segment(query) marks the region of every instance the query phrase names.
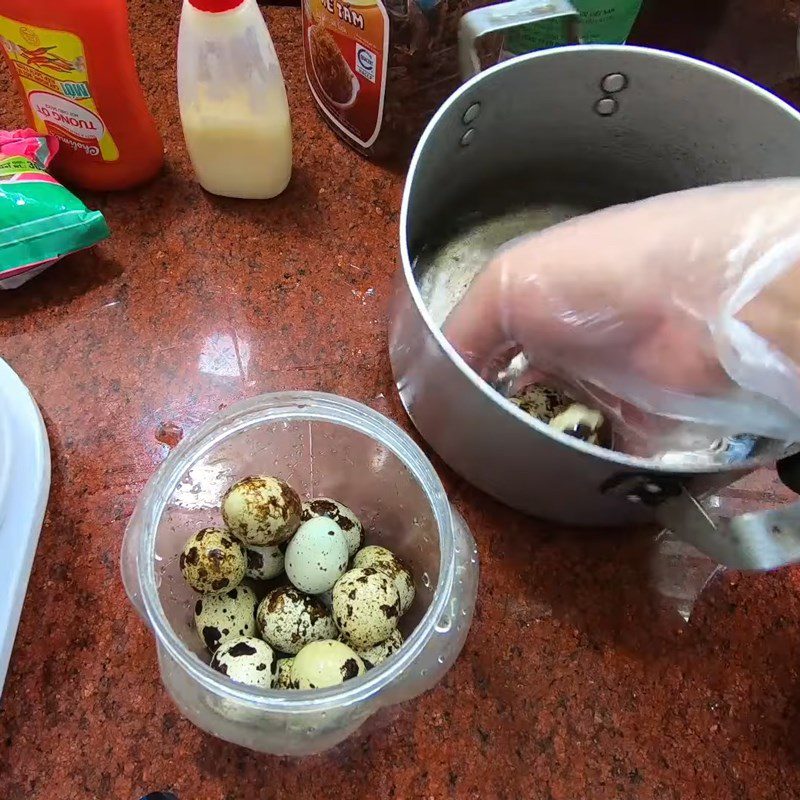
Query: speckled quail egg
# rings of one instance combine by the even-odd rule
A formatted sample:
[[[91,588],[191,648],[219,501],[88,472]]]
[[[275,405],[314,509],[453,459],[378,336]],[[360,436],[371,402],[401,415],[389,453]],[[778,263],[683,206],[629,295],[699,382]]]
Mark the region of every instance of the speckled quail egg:
[[[229,488],[223,497],[221,510],[224,521],[234,535],[246,545],[277,545],[289,539],[300,525],[301,505],[299,496],[288,484],[279,478],[268,476],[250,476],[238,481]]]
[[[346,571],[349,559],[347,542],[341,529],[337,523],[327,517],[314,517],[301,525],[286,547],[285,568],[287,576],[293,585],[302,591],[312,594],[319,594],[332,588],[336,581]]]
[[[284,570],[284,553],[280,546],[267,545],[263,546],[245,546],[245,553],[247,561],[246,576],[258,580],[267,580],[279,576]]]
[[[397,625],[400,614],[400,602],[398,592],[391,578],[384,573],[372,567],[351,569],[338,580],[333,589],[333,617],[344,639],[356,649],[366,649],[387,639]]]
[[[524,411],[535,418],[544,422],[548,422],[556,416],[567,409],[571,401],[564,393],[541,384],[532,384],[526,387],[509,399]]]
[[[196,629],[201,639],[210,652],[215,652],[222,643],[229,639],[244,636],[252,637],[256,635],[255,614],[257,599],[255,593],[249,586],[240,585],[226,593],[215,595],[207,595],[197,600],[194,611],[194,620]]]
[[[265,642],[257,638],[244,636],[231,639],[221,644],[213,656],[210,663],[211,667],[236,682],[264,688],[270,688],[272,684],[274,655],[272,648]]]
[[[338,634],[330,611],[316,598],[302,593],[294,587],[279,587],[270,591],[260,603],[256,615],[258,627],[264,640],[277,650],[294,655],[306,644],[312,641],[333,638]]]
[[[294,656],[289,658],[278,658],[276,666],[276,673],[273,682],[273,688],[287,689],[292,688],[291,683],[291,667],[294,660]]]
[[[364,650],[358,650],[356,651],[364,663],[367,669],[373,668],[387,659],[401,648],[404,640],[402,634],[399,629],[395,629],[386,640]]]
[[[604,416],[598,411],[590,409],[580,403],[573,403],[564,411],[549,421],[549,425],[565,434],[593,444],[599,444],[599,431],[604,423]]]
[[[293,660],[290,678],[292,689],[314,689],[337,685],[347,680],[364,674],[366,669],[362,660],[348,645],[336,640],[324,640],[310,643],[303,647]]]
[[[242,546],[225,531],[215,528],[205,528],[189,537],[179,558],[179,566],[184,578],[191,587],[202,593],[216,594],[228,591],[238,585],[244,577],[246,568],[246,559]]]
[[[353,561],[353,567],[373,567],[387,574],[393,581],[400,597],[400,615],[404,614],[412,604],[415,594],[415,586],[413,576],[410,570],[399,557],[386,548],[380,546],[372,545],[361,549],[356,555]]]
[[[304,522],[316,517],[328,517],[338,524],[345,536],[347,543],[350,558],[362,547],[364,538],[363,526],[356,515],[351,509],[335,500],[325,497],[321,497],[302,503],[302,518]]]

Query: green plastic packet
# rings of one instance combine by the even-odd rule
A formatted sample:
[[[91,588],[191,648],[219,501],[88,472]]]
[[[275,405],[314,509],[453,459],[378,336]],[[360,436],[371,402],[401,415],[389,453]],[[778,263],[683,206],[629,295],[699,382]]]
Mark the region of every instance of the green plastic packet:
[[[65,255],[91,246],[108,237],[110,232],[102,214],[97,211],[89,211],[79,199],[47,173],[46,169],[58,149],[58,139],[29,129],[13,131],[0,131],[0,289],[15,288],[50,266]]]

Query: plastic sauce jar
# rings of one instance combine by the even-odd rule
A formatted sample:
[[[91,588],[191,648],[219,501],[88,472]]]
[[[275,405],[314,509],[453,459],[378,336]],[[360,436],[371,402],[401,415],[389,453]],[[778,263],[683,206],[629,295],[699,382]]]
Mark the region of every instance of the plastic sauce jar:
[[[289,183],[292,169],[291,123],[283,77],[268,29],[255,0],[184,0],[178,41],[178,95],[185,142],[199,183],[209,192],[223,196],[251,199],[270,199],[281,193]]]
[[[131,50],[126,0],[1,0],[0,5],[0,44],[25,105],[29,125],[40,133],[57,136],[61,144],[53,171],[68,184],[99,191],[126,189],[151,180],[163,165],[163,143],[145,102]]]

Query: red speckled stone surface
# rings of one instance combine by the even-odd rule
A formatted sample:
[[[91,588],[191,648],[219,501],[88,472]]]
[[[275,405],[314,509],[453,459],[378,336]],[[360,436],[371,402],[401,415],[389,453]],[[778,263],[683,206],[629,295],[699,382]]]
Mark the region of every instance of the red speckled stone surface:
[[[183,800],[342,798],[346,800],[472,798],[551,800],[746,800],[800,797],[800,578],[795,570],[760,576],[721,575],[703,592],[688,623],[653,585],[650,542],[630,534],[573,534],[504,510],[436,464],[478,540],[483,573],[474,624],[461,658],[437,689],[391,714],[385,725],[322,756],[300,761],[258,755],[206,736],[181,717],[160,686],[152,638],[125,598],[116,566],[123,529],[143,483],[166,454],[175,424],[189,431],[209,414],[239,398],[280,388],[311,388],[341,393],[368,403],[407,426],[392,384],[386,352],[385,325],[395,259],[402,177],[364,162],[340,143],[317,117],[303,81],[297,11],[277,8],[268,13],[286,75],[294,119],[296,171],[289,191],[272,203],[242,203],[211,198],[196,185],[182,144],[173,77],[179,4],[173,0],[131,0],[133,37],[147,95],[165,136],[168,169],[153,185],[132,193],[86,198],[107,215],[114,237],[95,250],[72,258],[17,291],[0,295],[0,352],[28,383],[44,411],[53,451],[52,492],[0,711],[0,796],[4,800],[135,799],[149,790],[172,789]],[[741,71],[793,98],[800,98],[795,41],[797,3],[781,0],[649,0],[635,39],[698,54]],[[743,504],[784,495],[769,475],[758,475],[732,498]],[[18,101],[5,89],[0,123],[12,127],[22,121]]]

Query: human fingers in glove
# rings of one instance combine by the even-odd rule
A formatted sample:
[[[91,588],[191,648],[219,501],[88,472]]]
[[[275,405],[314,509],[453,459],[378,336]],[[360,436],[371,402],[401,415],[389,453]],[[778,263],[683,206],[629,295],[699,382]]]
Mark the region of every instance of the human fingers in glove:
[[[508,244],[487,265],[445,323],[445,336],[476,370],[488,377],[522,350],[537,368],[629,402],[645,413],[778,437],[800,434],[800,180],[787,179],[715,186],[664,195],[582,216]]]

